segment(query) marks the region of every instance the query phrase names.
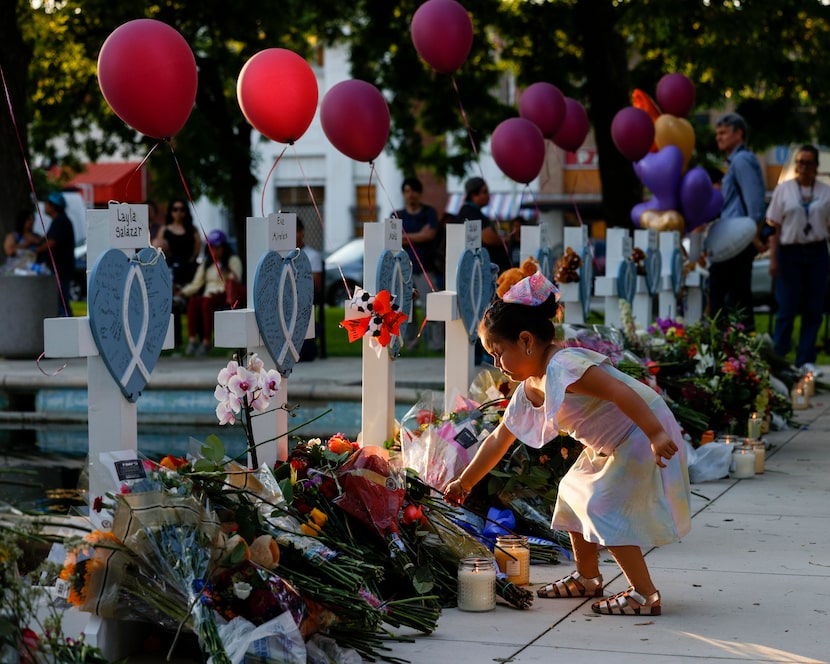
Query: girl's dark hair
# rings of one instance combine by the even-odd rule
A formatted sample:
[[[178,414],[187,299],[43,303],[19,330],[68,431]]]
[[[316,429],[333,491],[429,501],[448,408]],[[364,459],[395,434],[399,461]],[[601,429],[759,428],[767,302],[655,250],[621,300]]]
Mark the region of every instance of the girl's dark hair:
[[[528,331],[545,344],[554,341],[556,329],[553,320],[558,316],[560,307],[555,294],[551,294],[545,302],[535,306],[506,302],[500,299],[494,300],[486,310],[478,328],[479,336],[489,335],[510,342],[518,341],[521,332]]]

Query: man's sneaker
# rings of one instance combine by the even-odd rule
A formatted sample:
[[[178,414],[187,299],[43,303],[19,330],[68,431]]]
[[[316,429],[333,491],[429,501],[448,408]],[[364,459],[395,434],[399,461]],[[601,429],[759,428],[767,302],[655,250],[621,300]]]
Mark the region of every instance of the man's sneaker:
[[[802,374],[805,375],[809,372],[815,377],[818,378],[823,376],[823,370],[815,364],[811,363],[804,363],[800,368]]]

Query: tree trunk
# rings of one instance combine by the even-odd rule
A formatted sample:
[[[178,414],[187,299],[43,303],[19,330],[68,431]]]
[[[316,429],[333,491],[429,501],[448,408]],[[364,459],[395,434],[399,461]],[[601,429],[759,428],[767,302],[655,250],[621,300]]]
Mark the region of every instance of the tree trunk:
[[[630,161],[621,155],[613,143],[610,128],[615,114],[630,103],[627,53],[623,39],[614,29],[615,11],[611,0],[579,0],[576,7],[576,20],[583,42],[589,112],[595,135],[599,160],[604,216],[609,227],[631,227],[630,210],[636,204],[642,201],[642,187]]]
[[[18,25],[18,1],[0,2],[0,63],[4,82],[0,104],[0,149],[5,155],[0,161],[0,238],[14,230],[14,221],[18,211],[32,206],[31,190],[25,164],[29,160],[28,139],[28,110],[27,77],[32,55],[30,47],[24,43]],[[9,109],[9,98],[14,111],[14,122]]]

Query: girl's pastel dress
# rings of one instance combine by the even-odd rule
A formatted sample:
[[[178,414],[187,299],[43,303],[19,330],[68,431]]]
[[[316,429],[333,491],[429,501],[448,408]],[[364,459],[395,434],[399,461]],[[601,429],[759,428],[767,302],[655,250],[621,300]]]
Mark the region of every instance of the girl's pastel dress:
[[[634,545],[642,548],[672,543],[690,531],[690,492],[684,440],[676,420],[661,396],[649,387],[613,367],[607,357],[585,348],[565,347],[554,354],[547,368],[544,405],[535,408],[524,393],[524,383],[517,388],[505,412],[504,425],[523,443],[537,448],[552,440],[562,431],[583,444],[585,448],[560,483],[551,528],[581,533],[587,541],[610,546]],[[661,469],[655,462],[648,437],[612,402],[566,392],[567,386],[581,378],[585,371],[594,366],[625,383],[640,394],[678,446],[678,452]]]

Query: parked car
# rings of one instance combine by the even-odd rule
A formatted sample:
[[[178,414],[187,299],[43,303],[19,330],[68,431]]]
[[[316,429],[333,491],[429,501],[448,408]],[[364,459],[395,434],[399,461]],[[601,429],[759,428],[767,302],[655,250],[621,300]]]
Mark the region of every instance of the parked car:
[[[330,306],[342,306],[347,297],[346,283],[348,286],[348,293],[353,294],[355,286],[363,286],[364,242],[362,238],[356,238],[330,253],[325,259],[324,287],[325,301]]]

